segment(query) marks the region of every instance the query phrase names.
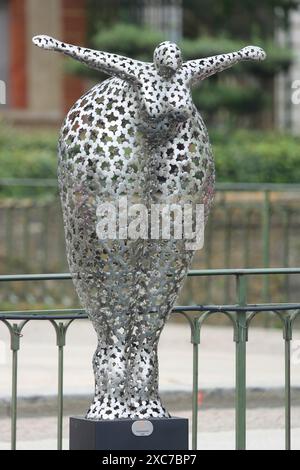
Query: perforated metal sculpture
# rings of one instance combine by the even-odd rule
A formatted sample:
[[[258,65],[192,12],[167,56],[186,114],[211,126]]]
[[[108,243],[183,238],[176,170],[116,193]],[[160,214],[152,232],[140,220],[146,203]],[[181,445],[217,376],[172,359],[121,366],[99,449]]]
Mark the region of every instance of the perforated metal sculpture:
[[[46,36],[37,36],[32,40],[38,47],[61,52],[113,77],[97,85],[76,102],[64,121],[59,142],[59,183],[64,219],[68,261],[78,295],[92,322],[98,336],[98,346],[93,359],[96,386],[94,400],[87,414],[88,418],[99,419],[165,417],[169,415],[162,405],[158,393],[157,345],[159,337],[192,260],[193,252],[186,249],[184,241],[173,238],[166,240],[139,239],[135,240],[99,240],[96,230],[98,205],[125,196],[130,202],[141,202],[148,207],[153,203],[203,203],[207,217],[214,193],[214,165],[207,131],[200,115],[192,101],[190,89],[194,84],[243,60],[263,60],[266,56],[262,49],[250,46],[236,52],[183,63],[180,48],[175,44],[165,41],[155,49],[153,63],[146,63],[117,55],[68,45]]]

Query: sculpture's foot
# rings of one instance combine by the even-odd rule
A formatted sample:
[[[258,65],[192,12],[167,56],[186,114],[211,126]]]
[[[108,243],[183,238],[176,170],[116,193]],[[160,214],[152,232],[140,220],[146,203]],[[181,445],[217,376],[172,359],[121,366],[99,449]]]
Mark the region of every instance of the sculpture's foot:
[[[111,420],[121,418],[130,418],[130,412],[126,402],[119,399],[108,397],[103,397],[99,398],[95,397],[93,402],[90,407],[85,418],[99,420],[105,419],[106,420]]]
[[[133,398],[130,403],[130,417],[134,419],[135,418],[141,418],[145,419],[152,418],[169,418],[170,414],[168,412],[163,406],[160,401],[160,399],[146,400],[141,400],[135,401]]]
[[[87,413],[86,418],[98,420],[110,420],[124,418],[138,419],[161,418],[169,418],[171,414],[164,408],[159,399],[147,400],[137,400],[131,399],[130,403],[120,401],[120,399],[105,397],[95,398]]]

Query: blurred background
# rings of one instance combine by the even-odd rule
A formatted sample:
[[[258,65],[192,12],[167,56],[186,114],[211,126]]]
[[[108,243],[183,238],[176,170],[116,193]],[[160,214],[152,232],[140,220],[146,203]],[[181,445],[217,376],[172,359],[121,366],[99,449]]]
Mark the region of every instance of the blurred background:
[[[300,223],[300,105],[295,97],[300,76],[300,13],[298,1],[280,0],[220,0],[213,2],[206,0],[125,0],[0,0],[0,76],[2,93],[0,111],[0,274],[67,272],[61,211],[57,194],[56,173],[56,146],[59,128],[66,112],[77,99],[96,82],[106,78],[57,54],[45,53],[32,45],[31,38],[37,34],[48,34],[66,42],[118,53],[150,61],[156,44],[166,39],[178,42],[187,60],[236,50],[251,43],[264,47],[268,55],[267,61],[260,63],[244,63],[211,78],[194,91],[194,100],[207,124],[215,155],[218,187],[215,204],[206,232],[204,249],[195,256],[193,268],[291,267],[299,265],[300,257],[299,227]],[[32,306],[74,306],[78,303],[71,285],[48,282],[42,286],[22,284],[0,287],[0,304],[2,309]],[[188,280],[179,303],[231,303],[235,297],[234,288],[229,279],[211,278],[202,280]],[[300,285],[299,276],[254,279],[249,286],[249,301],[296,301]]]

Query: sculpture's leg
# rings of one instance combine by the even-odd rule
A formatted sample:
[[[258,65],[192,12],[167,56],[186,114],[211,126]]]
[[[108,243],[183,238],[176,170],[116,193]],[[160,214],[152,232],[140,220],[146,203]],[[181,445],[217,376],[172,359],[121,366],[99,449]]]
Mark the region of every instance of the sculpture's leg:
[[[164,320],[154,321],[153,313],[144,315],[135,316],[135,327],[133,331],[133,339],[130,347],[129,358],[128,397],[130,408],[130,414],[132,418],[169,417],[169,413],[165,409],[161,403],[158,391],[158,358],[157,349],[160,334],[164,324]]]
[[[87,413],[87,418],[95,419],[169,417],[168,413],[161,404],[158,392],[158,368],[157,349],[159,337],[164,324],[164,320],[155,318],[152,314],[136,314],[127,317],[131,324],[124,328],[124,334],[117,336],[110,327],[104,325],[103,316],[100,323],[92,319],[93,324],[98,336],[98,345],[93,358],[93,366],[95,377],[95,397]]]
[[[125,418],[129,417],[129,412],[126,388],[127,375],[126,364],[126,345],[125,338],[116,336],[110,328],[104,325],[103,319],[100,326],[94,321],[92,321],[98,336],[98,343],[97,348],[93,357],[93,367],[95,378],[95,395],[94,400],[87,413],[87,418],[94,419],[106,419]]]

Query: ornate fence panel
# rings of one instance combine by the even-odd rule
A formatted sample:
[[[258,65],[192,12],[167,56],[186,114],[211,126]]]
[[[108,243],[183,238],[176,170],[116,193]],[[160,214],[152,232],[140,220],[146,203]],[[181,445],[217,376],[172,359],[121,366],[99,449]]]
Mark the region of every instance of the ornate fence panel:
[[[236,449],[246,449],[246,349],[249,328],[254,317],[264,313],[277,317],[281,326],[285,348],[284,358],[285,365],[285,446],[288,451],[291,447],[291,343],[295,323],[300,314],[300,301],[296,303],[267,303],[259,304],[247,302],[247,280],[254,278],[288,276],[299,278],[300,268],[282,268],[278,269],[251,269],[190,271],[189,276],[198,280],[209,278],[216,279],[220,278],[233,279],[236,287],[236,300],[233,304],[177,306],[172,313],[180,313],[190,326],[191,340],[193,352],[192,427],[192,448],[197,449],[198,425],[198,394],[199,390],[198,381],[198,361],[201,356],[201,332],[204,324],[211,316],[224,317],[229,319],[232,325],[233,339],[236,345],[235,359],[236,365],[235,409],[236,419]],[[64,365],[63,360],[68,328],[73,321],[78,321],[87,317],[82,309],[43,309],[24,311],[0,311],[0,320],[6,325],[10,340],[12,356],[11,430],[11,448],[15,449],[17,445],[17,401],[18,355],[22,345],[22,336],[26,334],[26,326],[30,321],[41,320],[48,321],[55,330],[58,355],[57,394],[57,448],[62,449],[63,389]],[[70,274],[38,274],[34,275],[10,275],[0,276],[0,286],[2,291],[9,288],[10,283],[42,284],[46,282],[58,281],[61,283],[70,282]]]

